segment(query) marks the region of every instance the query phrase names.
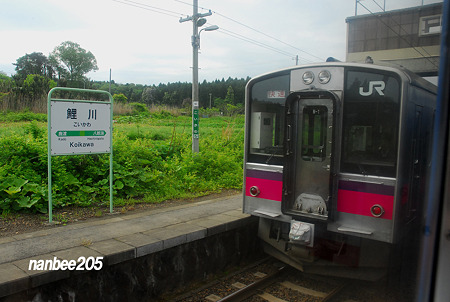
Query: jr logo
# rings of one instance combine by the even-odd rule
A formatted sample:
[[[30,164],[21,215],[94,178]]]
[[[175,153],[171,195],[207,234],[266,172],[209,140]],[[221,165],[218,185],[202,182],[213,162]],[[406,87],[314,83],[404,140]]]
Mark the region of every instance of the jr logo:
[[[369,96],[373,94],[373,90],[375,87],[375,89],[378,93],[381,96],[385,95],[384,94],[383,90],[385,89],[385,82],[381,81],[370,81],[369,84],[369,90],[366,92],[365,92],[363,87],[361,87],[359,88],[359,92],[361,96]]]

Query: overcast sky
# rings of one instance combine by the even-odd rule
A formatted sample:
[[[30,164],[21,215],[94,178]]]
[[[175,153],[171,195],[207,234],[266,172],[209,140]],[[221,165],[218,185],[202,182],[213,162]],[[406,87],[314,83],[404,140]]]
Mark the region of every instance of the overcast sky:
[[[14,64],[19,57],[35,52],[41,52],[47,56],[57,46],[65,41],[75,42],[95,55],[100,70],[87,74],[93,80],[108,81],[110,68],[112,72],[112,79],[120,83],[132,83],[148,85],[171,82],[192,82],[192,48],[191,44],[192,22],[179,23],[179,19],[193,14],[193,0],[0,0],[0,70],[8,75],[14,74]],[[209,22],[204,26],[219,25],[219,30],[210,32],[202,31],[199,59],[199,81],[232,77],[243,78],[294,65],[296,54],[299,58],[299,64],[323,61],[330,56],[345,61],[346,18],[355,15],[355,0],[199,0],[199,13],[206,13],[211,9],[212,15],[206,18]],[[389,10],[435,3],[443,0],[361,0],[362,4],[375,13],[380,11],[375,2]],[[358,15],[370,13],[359,4],[357,10]]]

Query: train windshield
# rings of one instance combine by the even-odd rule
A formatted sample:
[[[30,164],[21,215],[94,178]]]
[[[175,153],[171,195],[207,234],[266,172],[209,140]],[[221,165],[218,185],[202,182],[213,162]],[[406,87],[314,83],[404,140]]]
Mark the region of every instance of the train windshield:
[[[286,98],[289,93],[289,86],[290,76],[286,74],[260,81],[254,84],[251,89],[250,126],[249,148],[251,161],[262,163],[281,164],[281,159],[283,151],[284,127],[284,106]]]
[[[395,177],[396,170],[400,105],[400,80],[391,74],[373,73],[349,70],[346,74],[344,97],[343,120],[343,132],[341,167],[342,172],[389,177]]]

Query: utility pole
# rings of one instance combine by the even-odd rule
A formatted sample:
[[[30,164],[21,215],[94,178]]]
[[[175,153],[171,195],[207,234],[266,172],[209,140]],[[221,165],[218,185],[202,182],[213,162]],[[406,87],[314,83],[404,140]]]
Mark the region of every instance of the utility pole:
[[[198,82],[198,60],[199,38],[198,27],[203,25],[206,23],[206,19],[201,18],[212,15],[211,10],[207,13],[201,14],[198,13],[198,0],[193,0],[193,15],[185,18],[180,18],[179,22],[182,23],[182,22],[191,21],[193,22],[193,34],[191,39],[193,50],[192,86],[192,152],[197,153],[199,152],[199,105]]]

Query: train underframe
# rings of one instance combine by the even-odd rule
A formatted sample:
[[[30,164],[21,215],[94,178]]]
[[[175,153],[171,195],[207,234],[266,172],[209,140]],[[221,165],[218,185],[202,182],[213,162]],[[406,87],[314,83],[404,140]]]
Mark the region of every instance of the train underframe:
[[[290,223],[283,222],[271,219],[260,217],[259,222],[258,235],[262,240],[264,251],[268,254],[304,272],[309,273],[331,276],[363,280],[375,281],[380,279],[388,274],[399,255],[399,250],[396,245],[363,238],[334,233],[326,231],[326,224],[315,224],[315,233],[313,246],[308,246],[296,243],[289,239]]]

